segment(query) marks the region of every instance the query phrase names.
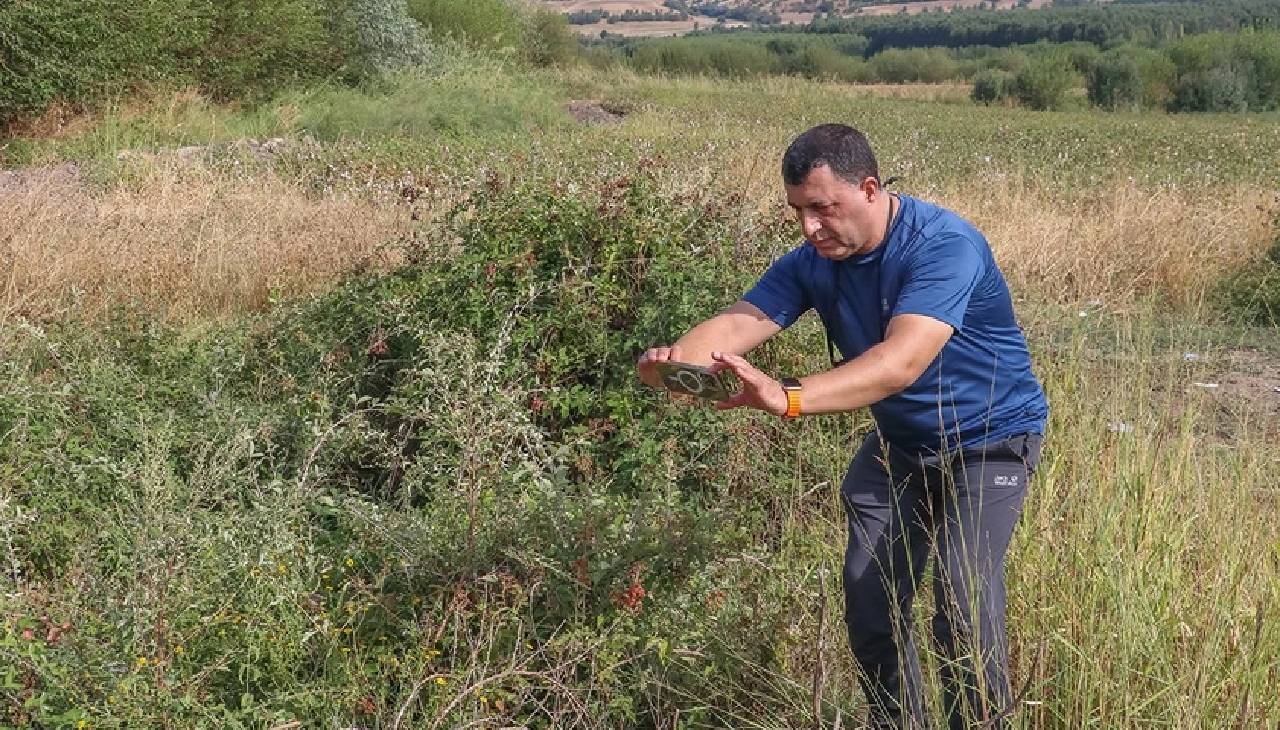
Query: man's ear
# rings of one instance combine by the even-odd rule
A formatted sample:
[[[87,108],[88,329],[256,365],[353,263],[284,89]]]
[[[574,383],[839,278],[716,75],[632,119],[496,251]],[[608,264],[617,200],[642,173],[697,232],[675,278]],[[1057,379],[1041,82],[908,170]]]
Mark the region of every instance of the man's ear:
[[[862,180],[859,189],[866,198],[867,202],[873,202],[880,189],[879,181],[874,177],[868,176]]]

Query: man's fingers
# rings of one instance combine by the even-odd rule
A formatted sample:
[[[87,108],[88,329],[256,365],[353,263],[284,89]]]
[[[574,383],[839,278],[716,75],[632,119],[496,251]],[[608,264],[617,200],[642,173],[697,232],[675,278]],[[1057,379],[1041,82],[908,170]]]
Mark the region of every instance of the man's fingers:
[[[715,403],[715,410],[728,410],[748,405],[749,399],[746,393],[741,392],[726,400]]]
[[[672,346],[666,349],[666,359],[670,361],[680,362],[684,362],[681,348],[676,346]]]
[[[715,362],[711,365],[712,372],[718,372],[727,369],[731,370],[744,384],[755,383],[766,376],[743,357],[728,353],[715,352],[711,354]]]
[[[639,361],[644,362],[659,362],[674,359],[671,353],[679,353],[679,348],[663,346],[659,346],[649,348],[640,356]]]

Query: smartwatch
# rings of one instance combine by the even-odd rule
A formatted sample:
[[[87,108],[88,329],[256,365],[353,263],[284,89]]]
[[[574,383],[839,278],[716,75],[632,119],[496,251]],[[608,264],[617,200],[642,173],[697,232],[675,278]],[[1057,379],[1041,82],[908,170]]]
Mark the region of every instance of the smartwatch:
[[[802,387],[800,382],[797,378],[789,377],[783,377],[780,382],[787,398],[787,409],[781,418],[790,419],[794,418],[800,414],[800,395]]]

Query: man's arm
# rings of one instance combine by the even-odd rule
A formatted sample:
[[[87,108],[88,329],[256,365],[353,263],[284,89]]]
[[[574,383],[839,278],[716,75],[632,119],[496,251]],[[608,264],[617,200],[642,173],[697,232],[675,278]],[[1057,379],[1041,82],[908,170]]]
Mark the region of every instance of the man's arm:
[[[903,313],[890,319],[885,340],[852,360],[836,368],[801,379],[801,414],[806,415],[847,411],[870,405],[905,389],[918,379],[938,355],[954,331],[950,325],[928,316]],[[716,351],[712,370],[732,370],[742,383],[742,390],[738,395],[717,405],[720,409],[748,406],[782,416],[787,410],[787,399],[780,382],[758,370],[737,353]]]
[[[739,356],[748,352],[781,330],[780,326],[753,304],[740,300],[717,315],[697,325],[672,345],[650,348],[638,359],[637,366],[641,380],[652,387],[662,387],[655,368],[658,362],[673,361],[704,365],[713,365],[712,352],[721,352]]]

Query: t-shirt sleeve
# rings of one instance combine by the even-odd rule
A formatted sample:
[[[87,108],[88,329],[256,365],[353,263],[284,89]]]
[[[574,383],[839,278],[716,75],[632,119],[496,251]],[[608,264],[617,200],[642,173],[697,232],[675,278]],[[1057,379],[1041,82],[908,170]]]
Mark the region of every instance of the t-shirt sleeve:
[[[903,282],[892,316],[903,314],[919,314],[944,322],[957,330],[961,330],[971,297],[988,268],[978,246],[964,235],[950,234],[937,237],[921,246],[908,260]]]
[[[802,246],[789,252],[774,262],[754,286],[742,298],[755,306],[781,327],[787,328],[812,307],[810,296],[802,280]]]

